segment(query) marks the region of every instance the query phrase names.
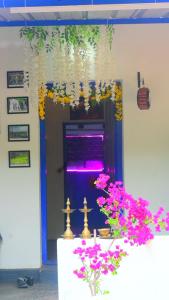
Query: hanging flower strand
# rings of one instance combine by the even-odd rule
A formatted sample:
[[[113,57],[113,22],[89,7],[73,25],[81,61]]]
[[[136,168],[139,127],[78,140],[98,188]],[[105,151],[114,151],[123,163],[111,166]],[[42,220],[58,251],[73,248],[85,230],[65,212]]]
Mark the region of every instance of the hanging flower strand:
[[[90,108],[99,105],[100,101],[111,99],[114,92],[109,86],[109,82],[114,78],[114,67],[112,66],[113,58],[112,44],[113,36],[113,29],[112,25],[104,26],[93,25],[87,26],[81,26],[76,26],[33,27],[23,27],[20,31],[20,37],[25,40],[25,47],[29,46],[29,51],[27,51],[25,61],[26,63],[25,70],[29,69],[30,73],[30,78],[36,78],[39,90],[43,87],[46,92],[44,102],[46,97],[52,100],[56,103],[61,103],[62,105],[69,104],[74,108],[78,106],[83,102],[85,110],[88,112]],[[36,99],[35,90],[35,80],[30,81],[30,91],[33,91],[34,99]],[[79,84],[80,81],[83,82],[83,99],[79,99],[82,92]],[[119,108],[121,103],[116,103],[117,119],[119,118]],[[41,112],[40,117],[44,118],[45,112],[42,113],[42,95],[40,101]],[[38,64],[37,68],[32,62],[31,55],[33,55]],[[89,88],[90,82],[95,82],[95,86],[92,90]],[[48,81],[53,82],[53,89],[48,88]],[[71,91],[71,82],[74,82],[73,91]],[[62,87],[66,82],[66,88]],[[102,82],[100,89],[99,82]],[[28,69],[28,64],[31,66]]]
[[[45,118],[45,103],[46,91],[43,85],[39,88],[39,116],[41,120],[44,120]]]

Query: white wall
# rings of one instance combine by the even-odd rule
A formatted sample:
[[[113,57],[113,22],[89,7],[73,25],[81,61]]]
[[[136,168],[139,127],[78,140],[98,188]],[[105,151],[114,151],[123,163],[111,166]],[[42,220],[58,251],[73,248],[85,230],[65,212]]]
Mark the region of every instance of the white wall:
[[[7,88],[6,72],[13,70],[24,70],[24,62],[23,47],[19,37],[18,30],[13,28],[1,28],[0,31],[0,131],[0,219],[0,231],[3,237],[3,241],[0,247],[0,269],[31,268],[39,268],[41,264],[40,229],[40,214],[39,159],[39,122],[38,118],[37,107],[33,108],[33,104],[29,103],[30,114],[23,114],[13,115],[7,114],[7,96],[26,96],[27,91],[19,88],[11,89]],[[8,168],[8,150],[30,150],[31,156],[31,168]],[[30,142],[8,142],[7,129],[7,124],[25,124],[30,124]]]
[[[114,46],[115,54],[115,79],[123,79],[124,95],[124,177],[126,186],[129,192],[137,196],[141,196],[150,200],[153,210],[159,205],[164,205],[169,211],[169,193],[168,184],[169,162],[169,50],[169,25],[162,24],[160,25],[121,25],[115,26]],[[0,32],[0,127],[1,131],[0,136],[0,231],[3,237],[3,242],[0,248],[0,269],[11,268],[39,268],[41,263],[41,255],[40,242],[41,238],[40,227],[39,163],[39,127],[37,109],[30,102],[30,113],[22,115],[8,115],[6,111],[6,96],[27,95],[23,89],[6,89],[6,70],[24,70],[23,48],[18,37],[17,30],[13,28],[2,28]],[[31,149],[31,168],[12,169],[8,168],[8,151],[14,149]],[[145,80],[146,85],[151,89],[151,108],[147,111],[140,111],[137,106],[136,98],[137,90],[137,71],[140,71]],[[7,137],[7,124],[29,123],[31,138],[30,142],[9,143]]]
[[[124,179],[128,191],[136,196],[141,196],[146,198],[151,201],[151,205],[154,210],[161,204],[169,210],[169,191],[168,187],[169,169],[169,25],[161,24],[157,25],[131,25],[115,26],[114,44],[116,56],[116,70],[117,78],[123,79],[124,95]],[[137,106],[136,98],[137,92],[137,72],[140,71],[145,80],[145,84],[150,88],[151,94],[151,108],[146,111],[141,111]]]

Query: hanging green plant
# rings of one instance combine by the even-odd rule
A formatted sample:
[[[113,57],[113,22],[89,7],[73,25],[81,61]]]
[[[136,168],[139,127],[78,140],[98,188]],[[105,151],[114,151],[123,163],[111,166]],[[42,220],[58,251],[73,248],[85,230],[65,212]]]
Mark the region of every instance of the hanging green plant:
[[[110,24],[106,26],[106,28],[107,36],[110,48],[111,50],[112,46],[112,40],[114,32],[114,29],[112,25]]]
[[[101,34],[101,30],[100,26],[96,25],[73,25],[71,26],[65,26],[43,27],[24,27],[20,29],[20,37],[24,39],[29,42],[32,50],[37,54],[44,49],[48,52],[51,52],[55,47],[58,42],[60,46],[66,45],[69,51],[72,47],[74,48],[79,47],[85,50],[89,45],[95,49],[100,39]],[[111,49],[113,34],[114,29],[112,25],[108,25],[106,30],[107,36],[108,41]]]

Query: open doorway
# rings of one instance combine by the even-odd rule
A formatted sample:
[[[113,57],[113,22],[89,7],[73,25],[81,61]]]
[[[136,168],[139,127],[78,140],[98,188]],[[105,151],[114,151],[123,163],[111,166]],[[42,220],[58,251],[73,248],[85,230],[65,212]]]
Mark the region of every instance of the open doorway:
[[[95,203],[97,195],[97,191],[95,191],[95,187],[92,187],[91,180],[96,179],[96,177],[100,172],[96,174],[92,173],[87,177],[85,175],[85,180],[76,174],[73,174],[71,180],[67,180],[67,175],[65,178],[65,164],[63,140],[64,136],[64,124],[73,123],[74,121],[70,119],[70,107],[53,103],[50,99],[46,99],[46,116],[45,120],[46,134],[46,181],[47,185],[46,200],[46,261],[49,263],[55,263],[57,255],[56,252],[56,240],[63,235],[65,228],[65,218],[62,210],[65,206],[66,198],[70,196],[74,208],[78,209],[83,206],[83,197],[88,195],[89,202],[87,206],[95,209],[88,224],[92,227],[97,225],[93,222],[98,218],[98,227],[103,221],[100,213],[96,217],[96,207]],[[115,175],[115,179],[120,180],[122,179],[122,126],[121,122],[115,123],[113,105],[112,101],[107,101],[104,105],[104,118],[101,120],[86,120],[85,122],[92,123],[101,122],[104,124],[105,134],[105,148],[104,146],[105,165],[104,172],[110,172],[116,167],[117,171]],[[72,227],[75,228],[80,220],[79,226],[83,227],[83,216],[78,213],[75,213],[72,219]],[[87,185],[82,188],[78,187],[79,189],[78,195],[74,192],[76,189],[76,184],[77,178],[81,178],[81,185]],[[85,120],[76,120],[77,123],[82,124]]]

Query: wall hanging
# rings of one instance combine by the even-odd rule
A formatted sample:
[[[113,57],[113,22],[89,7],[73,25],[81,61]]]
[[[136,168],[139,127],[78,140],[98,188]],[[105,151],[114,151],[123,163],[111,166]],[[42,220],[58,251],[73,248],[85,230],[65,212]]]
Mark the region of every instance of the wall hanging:
[[[146,110],[150,108],[150,101],[149,96],[150,92],[148,88],[144,86],[144,79],[141,79],[141,76],[139,71],[137,74],[138,85],[137,98],[137,104],[140,110]]]

